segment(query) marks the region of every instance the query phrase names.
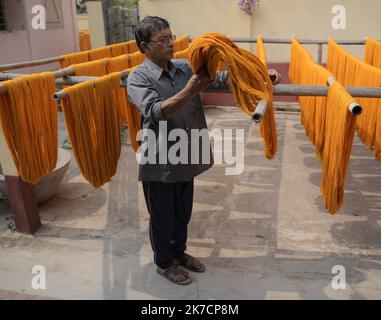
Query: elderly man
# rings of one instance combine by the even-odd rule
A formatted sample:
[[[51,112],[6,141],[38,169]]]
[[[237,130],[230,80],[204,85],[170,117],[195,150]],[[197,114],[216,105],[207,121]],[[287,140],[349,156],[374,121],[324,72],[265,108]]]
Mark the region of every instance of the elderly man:
[[[150,224],[149,231],[151,244],[154,254],[154,261],[157,266],[157,272],[176,284],[185,285],[192,282],[191,276],[184,268],[194,272],[204,272],[206,268],[200,260],[186,253],[187,231],[187,226],[190,220],[193,204],[194,178],[212,167],[213,163],[209,141],[199,141],[197,148],[203,152],[208,151],[210,161],[196,164],[190,161],[186,163],[171,163],[168,158],[168,150],[177,142],[167,138],[167,132],[176,129],[182,129],[190,139],[191,131],[195,129],[201,130],[207,128],[206,120],[199,93],[210,86],[225,87],[228,75],[227,71],[217,73],[217,82],[212,84],[206,72],[202,71],[194,75],[187,61],[173,59],[173,37],[169,24],[165,19],[158,17],[147,17],[136,26],[135,37],[140,51],[145,54],[145,62],[130,73],[128,80],[128,92],[129,100],[140,109],[142,117],[142,128],[154,132],[157,142],[154,146],[155,163],[147,162],[139,164],[139,178],[142,182],[146,204],[150,217]],[[198,158],[203,158],[201,153]],[[195,150],[191,148],[191,153]],[[190,159],[189,155],[185,156]]]

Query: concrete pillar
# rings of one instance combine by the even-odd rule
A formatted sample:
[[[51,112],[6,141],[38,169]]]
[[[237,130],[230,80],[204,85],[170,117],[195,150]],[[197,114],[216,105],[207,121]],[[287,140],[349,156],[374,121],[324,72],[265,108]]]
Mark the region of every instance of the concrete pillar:
[[[87,1],[87,11],[89,27],[91,35],[91,42],[93,48],[97,48],[106,46],[106,37],[104,19],[104,13],[103,8],[102,1]]]
[[[0,123],[0,163],[7,187],[8,196],[11,206],[17,231],[22,233],[33,234],[38,230],[41,224],[37,203],[35,189],[34,185],[23,181],[19,175],[12,158],[8,147]]]

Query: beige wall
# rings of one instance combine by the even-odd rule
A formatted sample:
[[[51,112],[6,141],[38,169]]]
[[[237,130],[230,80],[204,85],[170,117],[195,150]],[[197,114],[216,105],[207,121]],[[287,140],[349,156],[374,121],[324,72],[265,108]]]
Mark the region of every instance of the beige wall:
[[[232,37],[255,37],[259,34],[267,38],[273,38],[290,39],[293,34],[300,38],[315,39],[325,39],[330,36],[338,40],[360,40],[367,36],[381,39],[381,0],[261,0],[260,5],[252,17],[248,15],[237,7],[236,0],[139,0],[141,19],[148,15],[157,15],[167,18],[170,22],[174,33],[178,35],[189,33],[195,37],[207,32],[220,32]],[[289,61],[289,45],[266,45],[269,62],[282,62]],[[346,30],[333,30],[331,26],[332,15],[331,11],[333,6],[338,4],[346,7],[346,15],[347,23]],[[358,56],[363,58],[363,48],[359,45],[348,49]],[[317,51],[315,46],[309,46],[315,57]]]

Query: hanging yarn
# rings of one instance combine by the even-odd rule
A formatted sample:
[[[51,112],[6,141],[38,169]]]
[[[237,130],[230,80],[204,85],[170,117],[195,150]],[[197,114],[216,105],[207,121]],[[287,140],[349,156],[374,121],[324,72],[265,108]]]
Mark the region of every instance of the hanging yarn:
[[[87,29],[83,29],[85,30],[82,30],[78,33],[80,46],[80,51],[86,51],[91,50],[91,46],[90,31]]]
[[[374,49],[376,42],[374,39],[370,38],[369,38],[366,40],[365,49],[365,56],[364,61],[370,65],[374,65],[373,64]]]
[[[174,53],[174,58],[177,59],[184,59],[189,60],[189,50],[187,47],[187,49],[180,51]]]
[[[7,81],[1,83],[7,87],[8,91],[0,95],[0,119],[5,138],[13,160],[16,167],[22,179],[27,182],[35,184],[42,178],[50,173],[56,167],[58,147],[57,108],[52,98],[55,91],[55,81],[53,73],[45,73],[29,75]]]
[[[212,81],[216,81],[216,72],[221,59],[226,66],[229,72],[229,84],[236,101],[243,111],[252,116],[258,103],[262,98],[272,102],[273,86],[266,68],[257,57],[250,52],[240,48],[228,38],[221,34],[215,33],[211,33],[195,39],[192,43],[189,49],[190,62],[193,70],[196,73],[202,69],[207,71]],[[267,112],[268,114],[263,121],[267,132],[264,137],[266,157],[270,159],[274,158],[277,148],[276,132],[274,112],[270,108]]]
[[[327,86],[327,79],[334,76],[326,69],[314,61],[309,51],[302,47],[295,37],[293,37],[291,43],[291,57],[289,71],[289,77],[293,84],[304,85],[312,85]],[[315,147],[317,158],[321,160],[324,147],[327,103],[327,97],[306,96],[297,97],[301,108],[301,122],[305,128],[306,134],[309,138],[311,142]]]
[[[365,51],[365,62],[372,66],[379,68],[381,68],[381,42],[374,40],[376,39],[369,38],[366,40]]]
[[[130,54],[134,53],[138,51],[139,51],[139,49],[135,40],[131,40],[127,42],[128,52]]]
[[[129,68],[132,68],[142,64],[143,63],[145,59],[145,55],[140,52],[134,52],[136,53],[129,54]]]
[[[111,48],[109,47],[100,47],[102,48],[93,49],[89,51],[88,50],[89,56],[89,61],[93,61],[112,57]]]
[[[65,121],[75,158],[84,177],[96,188],[100,187],[111,180],[111,178],[115,175],[121,150],[120,139],[120,131],[121,125],[119,112],[120,96],[119,92],[120,84],[120,73],[115,73],[93,80],[87,81],[62,90],[68,95],[62,102]]]
[[[381,69],[372,66],[348,53],[331,39],[328,40],[328,68],[335,76],[339,81],[345,85],[350,86],[381,87]],[[377,160],[381,162],[381,99],[369,98],[359,98],[358,101],[361,105],[363,110],[362,114],[357,118],[357,131],[360,139],[369,149],[373,151]]]
[[[108,64],[108,59],[100,59],[102,60],[98,60],[80,64],[76,64],[71,66],[74,70],[76,76],[96,76],[98,77],[106,75],[108,72],[107,68]]]
[[[120,88],[121,102],[120,109],[121,119],[122,123],[127,123],[131,142],[135,152],[139,146],[136,140],[137,133],[140,129],[140,113],[138,109],[133,105],[128,100],[125,88]],[[126,71],[131,72],[134,68],[129,68],[130,64],[130,55],[124,55],[119,57],[113,58],[108,60],[107,70],[109,74],[115,72]]]
[[[354,100],[340,83],[336,81],[329,88],[329,92],[327,97],[299,97],[302,112],[301,119],[306,131],[307,135],[316,148],[317,157],[322,161],[323,167],[323,171],[321,183],[321,191],[325,201],[325,207],[332,214],[336,213],[342,206],[344,197],[345,180],[349,162],[352,147],[355,128],[356,118],[353,114],[348,111],[348,107]],[[314,85],[327,85],[327,79],[334,76],[331,73],[313,60],[309,51],[302,47],[295,37],[292,40],[289,76],[293,84]],[[345,72],[341,76],[345,78]],[[352,66],[348,66],[352,70]]]
[[[129,101],[128,96],[127,90],[125,88],[121,88],[120,90],[121,108],[127,123],[128,123],[128,130],[131,143],[133,149],[136,153],[140,147],[140,143],[137,139],[138,133],[141,129],[141,115],[139,109]],[[132,72],[133,68],[126,71]]]
[[[186,49],[189,47],[189,39],[190,39],[189,35],[185,35],[187,36],[184,36],[179,39],[174,41],[173,44],[173,50],[175,53]]]
[[[119,57],[88,62],[83,64],[73,65],[72,67],[75,71],[75,76],[102,76],[116,72],[125,71],[130,71],[131,60],[130,55],[123,55]],[[135,151],[139,145],[136,143],[136,134],[140,129],[140,115],[139,110],[128,101],[125,88],[119,88],[120,100],[119,104],[120,110],[121,123],[127,123],[132,145]],[[132,54],[134,63],[137,63],[141,61],[141,54]]]
[[[321,191],[324,197],[326,209],[333,214],[337,212],[343,204],[344,196],[345,180],[349,165],[350,156],[352,148],[355,130],[356,118],[353,114],[348,111],[348,105],[355,101],[337,81],[330,85],[328,96],[327,120],[326,129],[326,141],[323,156],[323,173],[321,185]]]
[[[64,55],[62,58],[64,59],[60,61],[60,64],[61,68],[65,68],[71,66],[69,65],[84,63],[89,61],[89,55],[87,51],[83,52],[82,52]]]
[[[134,66],[140,64],[144,61],[144,54],[140,53],[137,44],[135,40],[131,40],[127,42],[118,43],[111,45],[90,50],[91,46],[84,37],[84,35],[88,35],[88,31],[86,30],[80,33],[80,42],[81,52],[63,55],[63,59],[60,63],[61,68],[65,68],[74,64],[80,64],[85,62],[94,61],[107,58],[112,58],[127,54],[133,54],[133,60]],[[184,50],[189,47],[189,35],[186,35],[181,38],[175,42],[178,47],[178,51]],[[89,49],[85,51],[85,47],[89,47]]]
[[[117,57],[108,59],[106,67],[107,69],[107,73],[110,73],[122,71],[129,69],[130,61],[129,55],[127,53],[126,55],[122,55]]]
[[[267,69],[267,63],[266,52],[263,40],[261,36],[259,35],[258,34],[257,41],[257,56],[259,59],[266,67]]]
[[[260,124],[260,129],[261,135],[265,141],[276,141],[276,130],[275,121],[273,121],[274,110],[273,101],[269,100],[267,113],[266,111],[263,121]],[[267,70],[267,60],[265,47],[261,36],[259,35],[257,38],[257,56]],[[265,152],[267,154],[275,154],[276,150],[266,149]],[[265,148],[271,148],[272,144],[265,143]],[[270,128],[267,127],[270,126]]]
[[[114,57],[116,57],[130,53],[129,52],[129,48],[127,43],[125,42],[121,43],[114,44],[109,46],[111,52],[111,56]]]
[[[182,41],[181,50],[185,50],[185,49],[189,48],[190,42],[190,35],[187,35],[183,36],[180,40]]]

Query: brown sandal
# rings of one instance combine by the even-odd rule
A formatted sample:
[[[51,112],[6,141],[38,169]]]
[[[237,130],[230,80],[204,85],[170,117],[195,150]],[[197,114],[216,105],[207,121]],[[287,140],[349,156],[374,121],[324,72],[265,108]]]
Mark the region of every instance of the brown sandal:
[[[176,265],[184,267],[191,271],[201,273],[205,271],[206,269],[206,267],[202,264],[200,260],[190,255],[185,253],[184,257],[181,259],[175,260],[175,263]]]
[[[190,284],[193,280],[190,276],[189,273],[184,270],[177,265],[176,264],[172,264],[169,268],[165,269],[157,268],[157,273],[163,276],[173,283],[180,285],[186,285]],[[178,276],[181,275],[185,276],[185,279],[181,281],[176,280],[177,276]]]

